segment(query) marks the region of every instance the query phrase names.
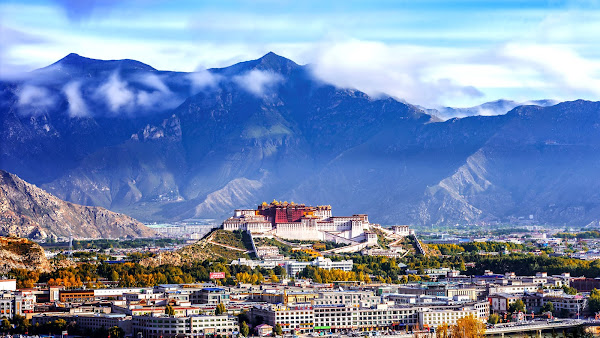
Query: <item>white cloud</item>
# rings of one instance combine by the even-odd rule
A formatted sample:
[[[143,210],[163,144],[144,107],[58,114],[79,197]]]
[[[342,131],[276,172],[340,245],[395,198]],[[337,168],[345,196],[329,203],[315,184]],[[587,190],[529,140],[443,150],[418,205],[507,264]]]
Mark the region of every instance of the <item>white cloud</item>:
[[[18,105],[21,107],[38,108],[51,106],[55,103],[55,99],[53,95],[45,88],[31,85],[25,85],[17,92],[18,98]]]
[[[67,99],[69,108],[68,109],[70,117],[85,117],[89,116],[89,112],[86,104],[84,100],[81,95],[80,86],[81,88],[81,83],[77,81],[73,81],[64,86],[63,91]]]
[[[311,66],[314,75],[321,80],[331,83],[339,87],[349,87],[358,89],[372,95],[388,94],[410,102],[429,106],[433,103],[437,103],[444,99],[457,97],[476,98],[482,96],[481,92],[472,86],[458,84],[452,77],[428,77],[427,70],[431,67],[450,58],[453,51],[441,49],[399,45],[390,45],[379,42],[355,40],[325,44],[316,50],[315,61]]]
[[[509,43],[502,50],[502,57],[507,58],[508,66],[528,68],[537,72],[540,79],[544,84],[554,92],[564,92],[568,95],[600,96],[600,61],[586,59],[573,50],[567,45]]]
[[[386,93],[413,103],[429,106],[447,105],[470,106],[501,98],[523,101],[536,98],[555,98],[561,100],[580,98],[598,99],[599,90],[597,33],[600,29],[600,12],[596,7],[579,5],[551,8],[503,8],[465,13],[461,7],[450,13],[445,9],[428,9],[427,13],[407,9],[366,11],[360,15],[340,12],[324,15],[310,11],[293,15],[251,14],[235,11],[167,13],[157,23],[153,16],[139,14],[136,20],[124,20],[116,10],[113,16],[91,20],[89,29],[77,30],[57,23],[56,9],[41,5],[1,5],[11,30],[27,32],[34,40],[8,36],[5,40],[11,42],[4,52],[0,51],[0,74],[5,75],[10,70],[45,66],[72,51],[92,58],[109,59],[132,58],[164,70],[191,71],[199,63],[213,67],[220,67],[259,57],[267,51],[272,50],[301,64],[310,63],[319,79],[341,87],[353,87],[374,95]],[[195,92],[211,87],[218,81],[206,71],[189,75]],[[141,93],[125,86],[133,94],[132,104],[149,105],[158,100],[155,92]],[[142,40],[134,34],[103,34],[103,29],[128,31],[148,28],[148,35]],[[245,83],[245,88],[254,93],[261,92],[264,86]],[[24,14],[36,20],[19,19]],[[165,38],[168,31],[177,38]],[[95,28],[98,34],[89,34]],[[427,25],[427,21],[440,24]]]
[[[157,75],[150,73],[149,74],[145,74],[138,79],[138,82],[152,88],[164,93],[170,93],[171,91]]]
[[[192,92],[196,93],[203,90],[208,88],[212,88],[216,87],[221,80],[221,76],[213,74],[205,69],[200,69],[194,72],[189,73],[187,77],[190,82],[192,86]]]
[[[99,97],[104,98],[108,106],[113,113],[117,113],[123,109],[129,110],[135,105],[135,93],[129,89],[126,82],[121,80],[117,73],[113,73],[110,77],[108,81],[103,84],[98,88],[96,93]]]
[[[272,88],[275,85],[283,81],[283,77],[279,74],[271,72],[254,69],[242,75],[236,76],[233,79],[237,84],[249,92],[257,96],[262,96],[266,94],[268,90]]]
[[[155,91],[155,92],[138,91],[136,94],[136,98],[135,103],[140,106],[144,108],[154,108],[158,106],[163,106],[167,102],[166,100],[170,99],[169,95],[166,95],[163,93]]]

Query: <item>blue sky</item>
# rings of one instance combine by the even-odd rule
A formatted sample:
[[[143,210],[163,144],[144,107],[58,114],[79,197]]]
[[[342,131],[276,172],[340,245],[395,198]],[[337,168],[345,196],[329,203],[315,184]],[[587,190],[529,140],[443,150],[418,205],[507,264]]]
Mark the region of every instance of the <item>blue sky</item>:
[[[271,50],[302,64],[311,64],[316,77],[342,87],[354,87],[373,95],[387,93],[401,99],[431,107],[442,105],[467,106],[502,98],[524,101],[545,98],[564,100],[581,98],[597,100],[600,95],[600,5],[597,1],[277,1],[203,1],[115,0],[95,1],[71,0],[41,1],[0,1],[0,73],[4,75],[26,71],[47,65],[72,52],[93,58],[108,59],[130,58],[139,60],[160,69],[185,71],[224,66],[240,61],[257,58]]]

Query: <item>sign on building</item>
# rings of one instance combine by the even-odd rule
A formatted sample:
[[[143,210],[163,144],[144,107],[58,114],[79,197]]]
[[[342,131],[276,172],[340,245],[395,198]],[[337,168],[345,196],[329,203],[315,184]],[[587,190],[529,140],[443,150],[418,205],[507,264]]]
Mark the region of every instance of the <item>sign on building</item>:
[[[224,279],[225,277],[225,273],[223,272],[210,272],[210,279]]]

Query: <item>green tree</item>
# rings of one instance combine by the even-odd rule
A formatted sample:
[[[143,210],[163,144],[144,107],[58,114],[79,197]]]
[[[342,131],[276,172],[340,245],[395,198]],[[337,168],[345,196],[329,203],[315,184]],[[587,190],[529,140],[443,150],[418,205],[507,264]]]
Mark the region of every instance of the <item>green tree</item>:
[[[274,274],[281,276],[284,279],[287,274],[286,269],[278,265],[273,270]]]
[[[67,328],[67,324],[66,320],[62,319],[58,319],[54,321],[52,327],[52,332],[59,332],[64,330]]]
[[[220,315],[227,312],[227,310],[224,304],[223,303],[219,303],[216,308],[215,311],[215,315]]]
[[[550,302],[547,302],[542,306],[541,311],[542,313],[549,312],[554,312],[554,307],[553,303],[549,301]]]
[[[589,310],[594,314],[600,311],[600,290],[594,289],[593,289],[590,294],[588,302]]]
[[[249,335],[249,331],[250,331],[247,323],[245,321],[241,324],[240,328],[240,332],[242,336],[247,337]]]
[[[277,323],[274,328],[274,333],[277,335],[282,335],[283,333],[283,331],[281,325],[278,323]]]
[[[18,333],[23,333],[28,332],[31,326],[29,319],[23,316],[17,315],[15,315],[11,321],[15,326],[17,334]]]
[[[568,294],[569,295],[576,295],[577,293],[577,289],[565,285],[563,288],[564,292]]]
[[[496,324],[499,323],[500,319],[500,316],[497,314],[491,314],[488,319],[488,323],[492,324]]]
[[[523,301],[519,299],[514,302],[515,303],[510,304],[508,311],[508,312],[512,313],[517,312],[525,312],[525,305]]]

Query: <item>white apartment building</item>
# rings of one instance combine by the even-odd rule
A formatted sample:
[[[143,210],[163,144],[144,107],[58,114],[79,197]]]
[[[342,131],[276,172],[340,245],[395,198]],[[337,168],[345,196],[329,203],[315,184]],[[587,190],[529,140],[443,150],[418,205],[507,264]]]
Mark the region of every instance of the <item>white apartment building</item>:
[[[489,316],[489,303],[485,301],[461,305],[437,306],[422,308],[419,312],[419,324],[423,327],[427,326],[430,327],[436,327],[444,323],[451,325],[455,325],[458,319],[471,315],[480,320],[485,322]]]
[[[275,246],[258,246],[256,247],[256,251],[255,253],[258,258],[262,258],[268,256],[275,256],[279,255],[279,248]]]
[[[457,320],[470,315],[476,316],[477,310],[470,308],[472,309],[463,309],[441,310],[424,311],[419,313],[419,325],[423,327],[437,327],[443,324],[454,325],[456,324]]]
[[[362,308],[358,309],[357,321],[355,323],[355,327],[358,329],[374,329],[390,327],[412,327],[418,323],[418,317],[419,307],[399,307],[395,306],[391,307],[385,304],[380,304],[373,308]]]
[[[88,329],[91,330],[98,330],[103,328],[107,329],[116,326],[122,328],[126,332],[131,332],[131,317],[129,317],[124,314],[118,314],[112,313],[110,314],[83,314],[79,315],[74,318],[76,323],[78,327],[84,330]]]
[[[267,260],[257,261],[240,258],[232,261],[230,265],[244,265],[253,268],[259,266],[268,269],[272,269],[279,265],[280,266],[284,266],[289,276],[293,276],[302,271],[308,266],[313,266],[318,268],[330,270],[333,269],[337,269],[345,271],[351,271],[353,267],[353,260],[332,261],[330,258],[318,257],[311,262],[301,262],[293,260]]]
[[[313,305],[321,305],[325,306],[330,305],[340,305],[357,306],[368,307],[376,305],[380,302],[380,297],[374,295],[372,291],[325,291],[318,293],[318,297],[313,300]]]
[[[499,293],[518,294],[522,294],[528,292],[532,293],[536,291],[541,288],[539,284],[524,283],[517,282],[513,283],[504,285],[500,284],[488,284],[488,294],[491,295]]]
[[[313,307],[310,305],[287,306],[282,304],[276,305],[265,305],[255,306],[252,310],[252,316],[255,318],[261,317],[266,324],[273,326],[280,324],[284,331],[295,330],[302,332],[312,332],[314,324],[314,314]]]
[[[119,297],[127,293],[132,294],[147,294],[148,292],[152,293],[153,288],[141,288],[139,287],[135,288],[116,288],[94,289],[94,298],[99,299],[114,297]]]
[[[331,330],[333,331],[341,329],[352,329],[358,321],[359,312],[355,306],[341,304],[335,305],[314,306],[314,330]]]
[[[216,335],[227,336],[237,335],[239,331],[238,321],[236,316],[228,315],[201,315],[185,317],[172,317],[164,315],[162,316],[133,316],[133,326],[134,336],[141,332],[144,337],[149,338],[184,336]]]
[[[11,319],[16,315],[23,315],[28,312],[33,312],[36,299],[36,296],[31,293],[21,292],[15,292],[5,291],[0,294],[0,317],[5,317]]]

